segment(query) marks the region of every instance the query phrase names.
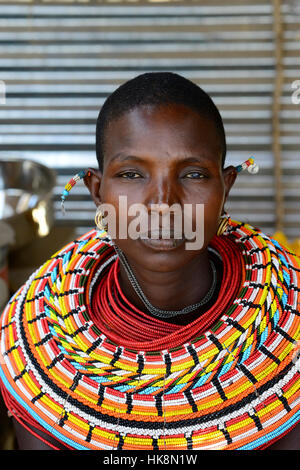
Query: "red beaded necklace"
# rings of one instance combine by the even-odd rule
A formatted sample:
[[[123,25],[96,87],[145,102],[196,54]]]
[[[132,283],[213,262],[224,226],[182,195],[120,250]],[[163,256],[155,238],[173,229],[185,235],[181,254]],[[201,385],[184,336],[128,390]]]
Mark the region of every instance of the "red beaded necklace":
[[[151,316],[134,306],[125,296],[121,289],[118,278],[120,267],[120,262],[118,258],[112,262],[106,274],[101,276],[93,290],[91,305],[87,302],[87,308],[91,319],[98,328],[113,342],[130,349],[148,351],[155,349],[161,349],[179,346],[184,342],[201,335],[216,322],[229,307],[236,297],[244,280],[245,267],[243,258],[239,248],[229,237],[215,237],[210,241],[210,246],[221,255],[223,264],[223,275],[217,300],[209,309],[195,320],[185,326],[172,324]],[[112,247],[111,254],[114,252]]]

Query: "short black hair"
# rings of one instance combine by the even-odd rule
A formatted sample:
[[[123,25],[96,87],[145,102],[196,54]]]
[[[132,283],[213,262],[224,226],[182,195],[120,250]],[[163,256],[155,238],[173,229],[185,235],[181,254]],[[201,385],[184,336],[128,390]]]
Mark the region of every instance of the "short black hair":
[[[182,104],[196,111],[203,117],[210,119],[215,123],[216,129],[220,139],[220,145],[222,153],[222,168],[224,164],[227,150],[226,145],[226,138],[222,118],[216,106],[210,96],[201,88],[193,82],[178,74],[171,72],[149,72],[140,75],[124,83],[115,90],[105,101],[99,113],[96,126],[96,153],[99,169],[103,171],[104,152],[105,142],[105,130],[110,122],[139,106],[148,105]]]

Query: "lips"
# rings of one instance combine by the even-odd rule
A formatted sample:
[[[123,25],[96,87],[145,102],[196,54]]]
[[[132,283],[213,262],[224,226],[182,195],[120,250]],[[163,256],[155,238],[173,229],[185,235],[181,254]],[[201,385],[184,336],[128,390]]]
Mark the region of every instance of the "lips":
[[[141,234],[139,238],[142,244],[155,251],[169,251],[176,250],[185,241],[185,237],[183,236],[182,232],[175,231],[171,228],[169,232],[160,228],[159,230],[155,230],[146,232]]]
[[[182,245],[185,240],[186,239],[143,239],[141,238],[140,240],[142,244],[155,251],[170,251],[175,250],[180,246]]]
[[[168,230],[160,229],[159,230],[155,229],[155,230],[144,232],[140,234],[140,238],[144,239],[157,240],[180,240],[184,238],[184,237],[181,231],[176,231],[173,229]]]

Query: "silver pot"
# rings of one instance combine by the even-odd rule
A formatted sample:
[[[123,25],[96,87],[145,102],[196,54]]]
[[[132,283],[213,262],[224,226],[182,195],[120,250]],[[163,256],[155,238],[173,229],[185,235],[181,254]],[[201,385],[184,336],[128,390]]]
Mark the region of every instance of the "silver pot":
[[[10,248],[11,250],[19,248],[31,242],[36,238],[48,235],[54,221],[52,201],[52,191],[55,185],[55,172],[51,169],[41,164],[28,160],[6,160],[0,159],[0,218],[12,228],[14,232],[14,240]]]

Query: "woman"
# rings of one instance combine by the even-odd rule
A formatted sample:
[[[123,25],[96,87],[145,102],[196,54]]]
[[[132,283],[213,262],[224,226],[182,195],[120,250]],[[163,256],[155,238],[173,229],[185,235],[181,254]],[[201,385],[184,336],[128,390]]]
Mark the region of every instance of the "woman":
[[[65,200],[72,184],[82,176],[98,209],[110,205],[116,209],[116,233],[110,237],[110,226],[106,227],[98,210],[96,219],[101,232],[92,231],[65,247],[44,264],[13,297],[2,316],[1,353],[1,375],[3,396],[15,423],[20,448],[147,450],[194,449],[259,449],[264,448],[299,449],[299,379],[296,366],[299,331],[300,260],[258,229],[223,216],[225,203],[240,167],[224,167],[226,144],[222,120],[215,105],[205,92],[188,80],[174,73],[147,73],[125,83],[107,99],[99,114],[96,132],[96,149],[99,168],[77,176],[63,194]],[[158,237],[148,230],[147,237],[120,237],[120,223],[125,220],[128,229],[134,217],[119,207],[120,196],[126,197],[127,207],[139,204],[143,205],[148,223],[156,207],[158,218]],[[192,231],[201,235],[201,245],[194,249],[186,249],[189,236],[182,229],[179,234],[172,217],[169,237],[165,239],[163,207],[171,215],[170,208],[174,203],[178,208],[205,206],[200,223],[195,212],[190,213]]]

